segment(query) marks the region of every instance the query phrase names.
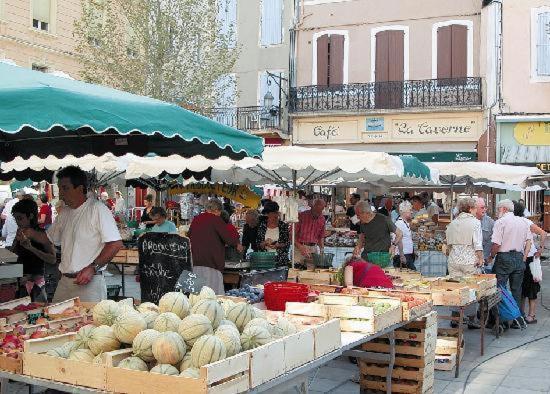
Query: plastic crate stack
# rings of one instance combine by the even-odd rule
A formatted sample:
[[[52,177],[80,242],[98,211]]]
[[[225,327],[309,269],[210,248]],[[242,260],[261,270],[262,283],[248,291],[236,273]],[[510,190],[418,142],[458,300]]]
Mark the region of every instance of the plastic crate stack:
[[[432,311],[429,315],[394,331],[395,335],[395,360],[392,373],[392,392],[420,394],[433,393],[435,352],[437,337],[437,313]],[[387,389],[386,378],[388,367],[388,362],[372,361],[368,359],[358,359],[360,374],[360,384],[362,392],[373,393],[385,393]],[[390,345],[388,335],[362,345],[362,349],[368,352],[385,354],[390,355]]]

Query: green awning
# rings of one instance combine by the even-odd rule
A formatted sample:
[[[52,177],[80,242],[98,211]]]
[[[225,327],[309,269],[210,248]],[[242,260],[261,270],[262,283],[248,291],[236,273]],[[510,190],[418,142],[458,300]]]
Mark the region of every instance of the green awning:
[[[400,155],[399,157],[403,163],[404,169],[404,177],[412,177],[419,178],[427,180],[431,180],[432,178],[430,169],[416,157],[409,155]]]
[[[422,152],[420,153],[393,153],[396,155],[406,155],[413,156],[423,162],[460,162],[477,161],[477,152]]]
[[[19,181],[15,181],[10,183],[10,188],[12,192],[22,189],[26,187],[32,187],[33,185],[33,181],[30,179],[25,179],[27,180]]]
[[[79,156],[86,154],[100,155],[109,152],[119,156],[130,152],[140,156],[152,153],[162,156],[176,154],[187,157],[201,155],[211,159],[226,156],[235,159],[247,157],[261,157],[263,149],[263,139],[250,134],[221,124],[173,104],[100,86],[51,75],[0,62],[0,161],[9,161],[18,156],[26,158],[36,154],[42,158],[51,155],[62,157],[68,154]]]

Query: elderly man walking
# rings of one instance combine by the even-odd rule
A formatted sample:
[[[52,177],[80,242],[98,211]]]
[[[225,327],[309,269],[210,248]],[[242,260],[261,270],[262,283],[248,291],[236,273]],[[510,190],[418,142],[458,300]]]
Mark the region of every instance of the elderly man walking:
[[[526,260],[530,250],[532,241],[532,235],[529,225],[521,218],[514,215],[514,204],[510,199],[500,201],[497,205],[498,215],[499,219],[494,224],[492,238],[492,246],[490,260],[494,259],[494,263],[493,272],[496,274],[498,283],[505,285],[509,282],[511,292],[519,307],[521,304],[521,292]]]

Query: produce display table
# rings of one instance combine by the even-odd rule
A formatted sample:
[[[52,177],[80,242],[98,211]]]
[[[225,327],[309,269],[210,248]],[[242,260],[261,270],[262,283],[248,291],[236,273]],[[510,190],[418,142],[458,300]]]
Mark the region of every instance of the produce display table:
[[[122,297],[125,297],[125,265],[129,265],[137,267],[139,264],[139,258],[137,249],[121,249],[113,259],[111,262],[118,269],[119,264],[120,266],[119,271],[121,274]]]
[[[279,267],[277,268],[262,270],[254,270],[250,271],[246,270],[230,270],[228,269],[224,270],[223,275],[224,284],[226,284],[231,288],[240,288],[247,284],[251,286],[262,285],[270,281],[287,281],[288,269],[287,267]]]
[[[423,276],[432,277],[439,277],[447,275],[447,256],[443,252],[439,251],[419,251],[415,264],[417,271],[421,273]]]

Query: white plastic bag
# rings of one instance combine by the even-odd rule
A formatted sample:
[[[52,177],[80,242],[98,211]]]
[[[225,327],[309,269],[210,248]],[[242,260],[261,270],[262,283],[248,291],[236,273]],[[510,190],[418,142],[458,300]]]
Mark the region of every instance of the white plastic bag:
[[[538,282],[537,283],[542,281],[542,271],[540,261],[540,257],[535,257],[531,263],[529,265],[530,270],[533,277],[534,282]]]

